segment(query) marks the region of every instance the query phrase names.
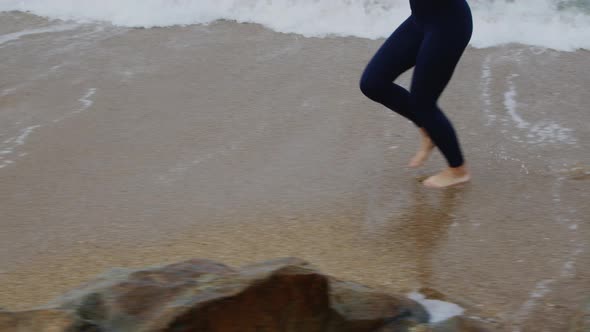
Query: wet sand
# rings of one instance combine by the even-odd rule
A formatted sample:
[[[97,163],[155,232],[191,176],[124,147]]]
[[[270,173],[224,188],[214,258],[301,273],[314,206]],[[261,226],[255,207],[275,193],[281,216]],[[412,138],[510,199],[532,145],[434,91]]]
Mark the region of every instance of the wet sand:
[[[588,106],[590,102],[589,51],[567,53],[519,45],[485,49],[468,49],[440,103],[457,128],[475,180],[470,184],[444,191],[422,188],[419,180],[445,166],[438,152],[422,170],[408,170],[405,165],[418,145],[418,132],[405,120],[360,95],[357,84],[362,68],[382,42],[355,38],[310,38],[273,32],[257,25],[220,22],[211,25],[156,29],[126,29],[103,25],[70,25],[19,14],[3,14],[0,21],[0,233],[0,308],[21,309],[41,304],[101,272],[114,266],[141,266],[201,257],[236,265],[282,256],[304,257],[327,273],[390,291],[409,291],[425,287],[434,288],[470,310],[468,314],[492,320],[505,331],[568,331],[589,311],[590,167]],[[407,86],[409,74],[399,80]]]

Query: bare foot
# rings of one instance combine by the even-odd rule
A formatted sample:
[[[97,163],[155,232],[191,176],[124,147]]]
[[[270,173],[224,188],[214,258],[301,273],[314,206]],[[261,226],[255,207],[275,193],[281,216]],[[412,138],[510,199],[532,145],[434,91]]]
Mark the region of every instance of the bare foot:
[[[448,168],[435,175],[432,176],[423,181],[423,183],[426,187],[433,188],[443,188],[452,186],[467,182],[471,179],[469,172],[465,165],[455,168]]]
[[[435,146],[426,131],[422,128],[420,128],[420,132],[422,137],[421,145],[418,151],[411,160],[407,166],[415,168],[422,166],[426,160],[427,160]]]

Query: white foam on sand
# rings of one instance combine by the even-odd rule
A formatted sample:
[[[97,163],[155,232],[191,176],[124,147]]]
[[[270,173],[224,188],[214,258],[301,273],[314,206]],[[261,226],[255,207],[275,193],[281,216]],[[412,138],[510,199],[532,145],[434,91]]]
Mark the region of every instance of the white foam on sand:
[[[6,139],[0,143],[0,169],[4,168],[15,163],[15,159],[21,158],[27,155],[27,152],[22,152],[15,156],[17,158],[13,158],[10,156],[14,155],[18,148],[26,143],[27,138],[38,128],[42,127],[42,125],[35,125],[20,129],[18,135]],[[70,113],[66,116],[53,120],[53,124],[59,122],[75,114],[85,111],[92,106],[93,102],[90,98],[96,93],[97,89],[95,88],[89,88],[83,96],[78,99],[81,104],[80,108]]]
[[[34,29],[29,29],[17,32],[1,35],[0,36],[0,45],[4,44],[11,41],[17,40],[24,36],[31,35],[47,33],[67,31],[68,30],[72,30],[80,26],[76,24],[61,24],[42,28]]]
[[[517,94],[516,88],[513,81],[514,78],[520,76],[516,74],[513,74],[508,77],[507,81],[508,89],[504,94],[504,104],[506,109],[512,120],[516,123],[517,127],[523,129],[528,127],[529,123],[520,116],[517,111],[517,104],[516,100]]]
[[[419,303],[426,309],[430,316],[430,323],[435,323],[443,321],[449,319],[453,317],[462,315],[464,313],[464,309],[457,305],[453,303],[438,300],[428,299],[422,294],[418,292],[411,292],[407,297]]]
[[[577,259],[580,254],[584,253],[585,249],[585,243],[577,243],[576,236],[569,240],[574,244],[568,255],[564,258],[559,267],[553,274],[552,277],[540,280],[535,284],[534,288],[530,291],[527,299],[514,314],[512,318],[513,324],[512,332],[522,332],[521,324],[527,320],[529,316],[548,294],[552,293],[554,286],[564,279],[575,277],[575,271]],[[554,183],[552,190],[554,220],[559,224],[564,225],[564,221],[570,221],[564,215],[563,209],[567,203],[563,203],[561,199],[561,194],[563,186],[563,178],[559,178]],[[569,209],[565,210],[575,214],[576,209]],[[576,230],[577,226],[573,228],[569,225],[568,230]],[[549,238],[544,239],[549,241]]]
[[[92,21],[102,21],[125,27],[151,27],[210,23],[221,19],[262,24],[279,32],[296,33],[311,37],[324,37],[330,35],[375,38],[387,37],[411,13],[407,0],[198,0],[1,0],[0,11],[18,10],[52,18],[85,22]],[[561,0],[479,0],[470,2],[474,19],[474,33],[471,44],[476,47],[487,47],[507,43],[520,43],[563,50],[590,49],[590,15],[584,4],[564,6]]]
[[[65,115],[60,117],[53,120],[53,123],[57,123],[62,121],[75,115],[85,111],[91,107],[93,105],[94,101],[90,98],[96,93],[97,89],[95,88],[89,88],[85,94],[80,98],[77,100],[81,103],[81,107]]]
[[[91,105],[92,107],[93,101],[90,99],[88,98],[92,97],[95,94],[97,89],[95,88],[90,88],[83,97],[78,100],[82,103],[82,107],[77,111],[81,112],[87,110]]]
[[[582,246],[578,246],[578,248],[572,252],[567,260],[561,266],[558,276],[555,278],[545,279],[537,282],[533,290],[529,293],[529,297],[516,313],[514,318],[515,320],[515,326],[511,332],[520,332],[522,331],[519,324],[524,321],[543,298],[552,291],[551,286],[556,283],[559,279],[570,278],[574,276],[576,257],[585,251]]]
[[[556,123],[552,122],[548,120],[542,120],[534,124],[530,129],[530,133],[526,136],[529,138],[527,142],[532,144],[543,143],[564,143],[573,145],[577,143],[577,139],[572,136],[573,129],[564,127]]]
[[[486,126],[488,126],[495,121],[496,117],[490,110],[492,105],[491,98],[491,89],[490,87],[492,79],[491,72],[491,55],[487,55],[482,65],[481,78],[482,92],[481,96],[483,100],[484,107],[483,110],[487,118]]]
[[[36,125],[24,128],[20,130],[18,135],[7,139],[0,143],[0,169],[14,163],[14,160],[10,159],[10,157],[16,150],[20,146],[25,144],[27,138],[31,135],[33,131],[42,126]]]
[[[547,119],[543,119],[533,123],[526,120],[518,113],[519,104],[517,100],[518,94],[514,80],[520,75],[516,74],[511,74],[506,79],[507,90],[504,93],[504,107],[510,118],[517,128],[525,131],[526,140],[517,135],[511,137],[518,142],[525,142],[529,144],[560,143],[573,145],[577,144],[577,140],[573,135],[573,129],[564,127],[554,121]],[[485,107],[485,98],[484,105]]]

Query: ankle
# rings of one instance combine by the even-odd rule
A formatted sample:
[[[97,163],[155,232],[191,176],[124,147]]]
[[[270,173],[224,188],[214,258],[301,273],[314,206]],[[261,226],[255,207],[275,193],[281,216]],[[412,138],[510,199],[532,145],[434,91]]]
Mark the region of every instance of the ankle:
[[[448,169],[453,176],[461,177],[469,174],[468,168],[467,168],[466,164],[463,164],[463,165],[456,167],[449,167]]]
[[[421,134],[424,138],[430,138],[429,134],[427,132],[424,128],[419,128],[419,130]]]

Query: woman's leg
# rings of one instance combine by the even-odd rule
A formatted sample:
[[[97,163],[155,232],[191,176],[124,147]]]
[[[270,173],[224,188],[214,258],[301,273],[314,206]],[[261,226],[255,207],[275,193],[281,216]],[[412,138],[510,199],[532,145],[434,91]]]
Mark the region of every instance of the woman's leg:
[[[402,115],[412,121],[419,126],[413,111],[410,107],[410,94],[407,90],[392,82],[400,75],[415,65],[418,52],[422,43],[423,33],[420,27],[415,23],[411,16],[395,30],[391,36],[387,39],[374,56],[365,69],[360,81],[360,89],[367,97]]]
[[[433,24],[426,24],[424,39],[418,54],[412,82],[410,98],[410,107],[414,112],[416,119],[422,126],[445,157],[450,168],[426,180],[425,185],[436,187],[444,187],[469,180],[469,175],[464,164],[464,160],[454,128],[449,120],[437,105],[437,101],[453,74],[455,68],[471,36],[471,21],[469,16],[468,22],[457,21],[456,18]]]
[[[417,56],[423,37],[422,27],[418,25],[411,16],[387,39],[367,66],[362,76],[360,84],[361,90],[366,96],[375,101],[380,103],[412,121],[416,126],[421,127],[410,107],[410,94],[407,90],[392,82],[400,75],[415,65]],[[420,127],[421,142],[419,150],[409,162],[409,167],[418,167],[428,158],[434,146],[426,131]]]

